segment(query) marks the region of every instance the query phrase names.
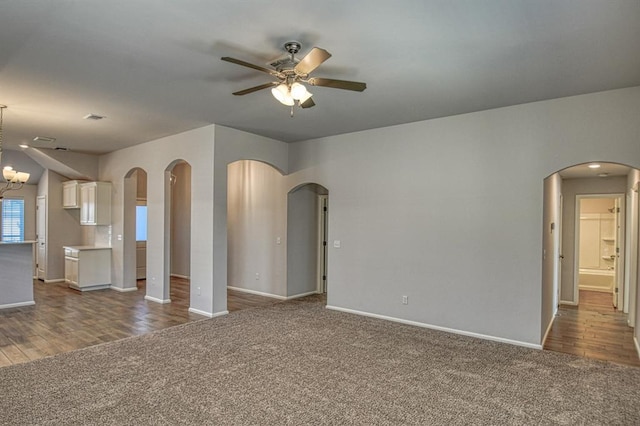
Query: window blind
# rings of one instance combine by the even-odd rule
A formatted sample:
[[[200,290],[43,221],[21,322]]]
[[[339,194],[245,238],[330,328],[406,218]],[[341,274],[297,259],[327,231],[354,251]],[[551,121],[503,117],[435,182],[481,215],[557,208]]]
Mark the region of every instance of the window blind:
[[[20,241],[24,240],[24,199],[18,198],[5,198],[2,201],[1,206],[2,210],[1,221],[2,240],[10,242],[15,241]]]

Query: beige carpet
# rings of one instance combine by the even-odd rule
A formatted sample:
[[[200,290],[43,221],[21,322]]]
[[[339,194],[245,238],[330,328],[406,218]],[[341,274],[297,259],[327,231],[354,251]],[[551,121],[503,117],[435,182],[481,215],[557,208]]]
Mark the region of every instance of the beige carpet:
[[[165,330],[23,364],[0,368],[0,424],[18,425],[33,424],[110,424],[114,425],[175,424],[293,425],[308,424],[460,424],[605,424],[628,425],[640,424],[640,369],[469,338],[332,311],[311,300],[277,304],[270,307],[236,312],[224,317],[187,324]]]

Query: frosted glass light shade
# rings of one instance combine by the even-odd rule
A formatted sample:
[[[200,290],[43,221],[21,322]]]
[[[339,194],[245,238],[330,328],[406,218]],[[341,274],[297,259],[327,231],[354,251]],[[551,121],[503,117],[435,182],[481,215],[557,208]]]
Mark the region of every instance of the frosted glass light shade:
[[[4,179],[8,182],[12,181],[16,176],[17,172],[11,169],[6,168],[4,169],[3,170],[3,175]]]
[[[17,172],[15,178],[17,182],[22,183],[26,183],[28,180],[30,176],[30,174],[25,172]]]
[[[283,83],[272,89],[272,93],[275,98],[283,104],[289,106],[294,105],[294,101],[290,93],[289,88],[286,84]]]
[[[306,88],[303,84],[296,82],[292,84],[290,92],[291,92],[291,97],[295,100],[302,100],[303,97],[308,93]]]

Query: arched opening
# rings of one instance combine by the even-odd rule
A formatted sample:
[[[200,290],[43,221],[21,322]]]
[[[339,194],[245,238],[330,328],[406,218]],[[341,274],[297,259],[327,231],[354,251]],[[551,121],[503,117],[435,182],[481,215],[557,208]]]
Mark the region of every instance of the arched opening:
[[[125,175],[124,182],[123,207],[124,211],[123,248],[124,253],[123,260],[124,265],[123,278],[123,286],[125,290],[132,291],[145,286],[146,273],[147,231],[147,172],[141,168],[133,168]]]
[[[591,162],[566,168],[546,178],[544,183],[543,248],[543,277],[542,314],[544,335],[543,348],[590,357],[639,365],[633,341],[633,328],[636,324],[638,273],[638,186],[640,171],[622,164],[603,162]]]
[[[287,298],[300,297],[315,293],[325,295],[328,287],[327,260],[328,190],[323,186],[313,183],[300,185],[288,192],[287,200]]]
[[[188,310],[190,305],[191,285],[190,279],[191,245],[191,165],[183,160],[175,160],[165,170],[165,203],[164,222],[165,226],[164,239],[165,252],[164,267],[164,287],[163,296],[165,301],[172,302],[174,306]]]

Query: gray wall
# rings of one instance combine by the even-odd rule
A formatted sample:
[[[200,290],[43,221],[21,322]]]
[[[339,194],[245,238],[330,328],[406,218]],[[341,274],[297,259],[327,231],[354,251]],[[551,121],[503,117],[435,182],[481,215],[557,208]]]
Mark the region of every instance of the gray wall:
[[[627,177],[611,177],[605,178],[564,179],[562,183],[563,205],[563,226],[562,253],[564,257],[562,264],[561,287],[561,303],[576,304],[574,293],[575,243],[576,233],[576,195],[601,194],[625,194],[627,191]]]
[[[640,106],[640,88],[632,88],[534,103],[296,143],[292,145],[289,153],[291,178],[295,183],[316,182],[328,188],[331,196],[328,305],[341,309],[376,315],[536,346],[540,344],[542,336],[542,286],[543,179],[568,166],[595,160],[617,162],[636,167],[640,166],[640,120],[636,119]],[[331,241],[341,240],[341,248],[333,248]],[[408,295],[408,305],[402,305],[402,295]]]
[[[305,185],[293,191],[288,194],[287,214],[287,296],[293,296],[316,291],[318,275],[318,253],[320,246],[318,231],[319,215],[319,199],[316,189],[311,185]]]

